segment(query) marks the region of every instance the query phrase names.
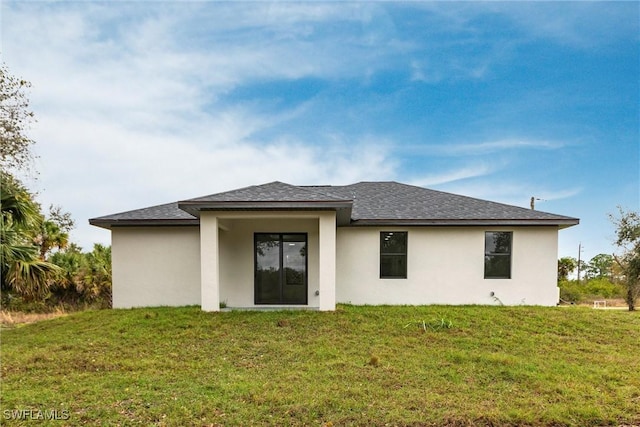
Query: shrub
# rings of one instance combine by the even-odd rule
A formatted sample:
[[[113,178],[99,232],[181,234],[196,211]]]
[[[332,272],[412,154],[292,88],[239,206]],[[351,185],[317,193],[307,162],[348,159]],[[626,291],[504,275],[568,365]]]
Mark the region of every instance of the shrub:
[[[584,289],[584,295],[588,297],[617,298],[624,298],[624,288],[620,284],[612,283],[608,278],[596,278],[590,280],[585,284],[583,285]]]
[[[578,285],[577,281],[567,280],[561,280],[558,284],[560,291],[560,297],[562,301],[576,303],[582,301],[583,295],[581,287]]]
[[[614,283],[606,278],[595,278],[584,282],[579,283],[575,280],[561,280],[557,283],[560,289],[560,297],[562,301],[578,303],[600,298],[624,298],[624,288],[620,284]]]

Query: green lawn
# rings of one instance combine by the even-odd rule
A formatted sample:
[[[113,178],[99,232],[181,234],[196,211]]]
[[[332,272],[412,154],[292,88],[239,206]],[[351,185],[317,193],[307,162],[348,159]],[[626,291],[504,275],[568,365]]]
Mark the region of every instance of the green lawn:
[[[369,425],[478,425],[592,426],[640,424],[640,313],[579,308],[483,307],[476,306],[376,307],[341,306],[333,313],[303,311],[202,313],[197,307],[94,311],[85,312],[2,331],[2,408],[0,418],[3,425],[260,425]],[[28,419],[51,416],[68,419],[45,422]]]

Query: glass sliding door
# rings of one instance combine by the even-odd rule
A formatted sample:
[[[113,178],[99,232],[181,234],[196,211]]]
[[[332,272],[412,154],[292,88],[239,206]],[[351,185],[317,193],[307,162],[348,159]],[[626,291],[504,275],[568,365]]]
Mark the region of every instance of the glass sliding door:
[[[255,234],[255,304],[275,304],[279,303],[281,298],[280,293],[280,256],[281,248],[280,239],[278,234]]]
[[[307,304],[307,233],[256,233],[254,237],[255,245],[255,304]]]

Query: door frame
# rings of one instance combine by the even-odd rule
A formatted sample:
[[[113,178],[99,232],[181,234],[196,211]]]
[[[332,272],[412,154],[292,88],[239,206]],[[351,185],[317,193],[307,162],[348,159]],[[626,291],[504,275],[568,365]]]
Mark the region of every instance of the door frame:
[[[253,246],[254,262],[254,305],[308,305],[308,270],[309,248],[309,240],[307,232],[254,232]],[[279,302],[260,302],[258,299],[259,292],[258,285],[258,257],[257,244],[259,235],[278,235],[279,248],[279,285],[280,295]],[[301,301],[289,302],[284,302],[284,278],[285,272],[283,267],[284,263],[284,251],[283,247],[285,235],[290,236],[300,236],[300,241],[304,241],[306,250],[304,270],[304,297]]]

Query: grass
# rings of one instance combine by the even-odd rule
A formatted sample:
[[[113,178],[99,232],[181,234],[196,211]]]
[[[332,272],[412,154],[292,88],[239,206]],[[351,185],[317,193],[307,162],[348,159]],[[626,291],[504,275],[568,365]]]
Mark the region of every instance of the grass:
[[[365,307],[341,306],[334,313],[299,311],[203,313],[196,307],[89,311],[2,331],[2,422],[7,425],[34,425],[28,418],[62,414],[66,421],[39,421],[37,425],[145,425],[172,426],[251,425],[374,426],[381,425],[450,426],[530,425],[535,426],[587,426],[640,424],[640,314],[623,311],[604,311],[581,308],[483,307]],[[31,410],[27,417],[11,415],[18,410]]]

